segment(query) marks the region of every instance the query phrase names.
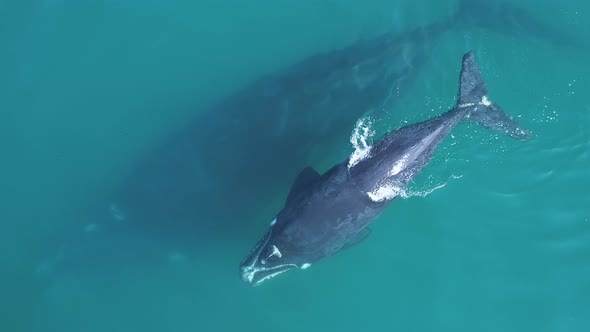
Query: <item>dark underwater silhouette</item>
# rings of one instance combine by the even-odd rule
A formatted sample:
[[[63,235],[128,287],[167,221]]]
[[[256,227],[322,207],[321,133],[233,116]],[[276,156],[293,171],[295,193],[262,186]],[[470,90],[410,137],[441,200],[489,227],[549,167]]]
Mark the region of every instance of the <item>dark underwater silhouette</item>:
[[[456,15],[448,20],[359,41],[345,48],[311,56],[274,74],[258,79],[216,103],[209,110],[196,112],[194,119],[174,132],[135,163],[129,172],[114,189],[82,210],[80,219],[90,221],[85,229],[70,230],[56,235],[59,253],[51,256],[41,270],[83,270],[96,273],[92,264],[122,266],[144,255],[149,256],[165,248],[193,248],[200,245],[198,239],[209,236],[224,238],[229,242],[240,240],[240,230],[249,228],[267,202],[279,195],[284,195],[297,174],[307,165],[311,154],[325,154],[341,148],[343,155],[351,151],[344,149],[356,121],[367,112],[387,110],[398,97],[411,89],[417,74],[433,55],[431,51],[443,34],[453,29],[465,29],[476,26],[502,32],[510,36],[538,38],[557,45],[574,43],[527,14],[524,10],[498,1],[463,1],[459,7]]]

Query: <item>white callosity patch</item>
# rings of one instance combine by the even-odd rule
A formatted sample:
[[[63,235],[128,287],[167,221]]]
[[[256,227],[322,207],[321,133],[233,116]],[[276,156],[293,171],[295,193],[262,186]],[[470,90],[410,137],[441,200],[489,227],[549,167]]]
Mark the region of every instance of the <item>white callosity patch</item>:
[[[462,103],[464,104],[459,104],[458,107],[461,108],[471,107],[475,105],[474,103]]]
[[[289,270],[299,267],[297,265],[292,263],[275,265],[273,266],[263,266],[257,265],[258,260],[261,264],[266,265],[268,262],[263,259],[259,259],[259,256],[268,243],[271,236],[269,234],[264,242],[261,242],[254,250],[256,253],[252,259],[250,264],[242,267],[242,276],[246,281],[255,286],[259,285],[263,282]],[[282,254],[276,245],[271,245],[271,249],[272,251],[269,257],[276,256],[281,258]],[[255,281],[257,274],[266,274],[265,273],[269,274]]]
[[[287,271],[289,271],[286,269],[284,270],[280,270],[274,273],[268,275],[258,281],[254,284],[256,286],[267,280],[272,278],[278,275]]]
[[[487,96],[483,96],[481,100],[478,104],[481,105],[483,105],[487,107],[492,105],[492,103],[488,98]],[[458,108],[462,108],[471,107],[475,106],[475,103],[464,103],[458,105]]]
[[[277,256],[279,258],[283,257],[282,256],[282,254],[278,248],[274,245],[272,245],[272,252],[269,256],[268,258],[275,256]]]
[[[246,278],[248,282],[252,283],[254,276],[254,275],[256,271],[252,270],[253,271],[248,271],[247,275],[246,273]]]
[[[366,117],[358,120],[351,136],[350,141],[355,149],[350,156],[348,166],[349,169],[355,165],[362,160],[368,157],[370,153],[371,149],[371,145],[366,141],[370,138],[376,133],[372,129],[372,121],[370,117]]]
[[[294,264],[284,264],[273,267],[269,268],[262,267],[254,268],[246,274],[246,278],[248,282],[252,283],[254,279],[256,273],[260,273],[269,271],[274,270],[274,271],[252,284],[255,286],[259,285],[263,282],[272,278],[293,268],[298,267]]]
[[[481,104],[485,106],[490,106],[492,103],[489,101],[487,96],[483,96],[480,103]]]
[[[268,242],[269,241],[272,234],[272,229],[269,235],[268,233],[268,235],[265,241],[256,246],[253,250],[253,252],[256,251],[255,257],[252,260],[251,264],[243,267],[243,271],[242,272],[245,277],[250,284],[253,281],[255,273],[260,269],[256,267],[256,263],[261,252]]]

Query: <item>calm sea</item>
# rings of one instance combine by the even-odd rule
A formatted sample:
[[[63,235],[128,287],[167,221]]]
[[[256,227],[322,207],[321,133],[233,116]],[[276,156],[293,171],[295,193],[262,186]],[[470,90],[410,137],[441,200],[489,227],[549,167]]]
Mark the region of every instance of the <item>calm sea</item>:
[[[413,82],[376,120],[377,134],[439,114],[453,106],[462,53],[474,49],[493,99],[535,134],[528,142],[515,141],[470,124],[460,125],[412,186],[413,197],[396,200],[373,224],[370,238],[303,271],[292,271],[252,289],[239,279],[238,264],[260,237],[282,204],[297,169],[267,170],[280,181],[262,187],[222,183],[200,194],[212,209],[205,214],[191,208],[191,202],[165,202],[174,198],[162,195],[161,201],[188,213],[155,218],[148,227],[115,202],[106,207],[115,222],[134,226],[103,226],[98,215],[84,214],[119,186],[146,155],[202,116],[217,117],[235,125],[207,128],[210,139],[241,132],[258,133],[277,129],[276,143],[288,136],[282,132],[297,116],[292,114],[277,122],[259,120],[268,110],[243,110],[240,121],[211,112],[211,106],[262,77],[268,77],[317,54],[333,51],[387,33],[399,33],[454,18],[459,1],[385,0],[124,1],[116,0],[0,0],[0,317],[0,331],[144,331],[551,331],[590,331],[590,63],[590,2],[578,0],[548,1],[471,1],[473,17],[461,17],[462,25],[435,38],[421,68],[403,67]],[[323,172],[355,150],[348,140],[355,120],[336,132],[327,124],[338,122],[338,112],[331,110],[330,116],[309,125],[310,132],[322,132],[313,142],[314,152],[296,160]],[[240,139],[210,146],[209,155],[219,157],[241,150]],[[284,161],[292,150],[286,149],[265,159]],[[137,211],[157,209],[157,203],[134,207]],[[288,137],[293,146],[305,140],[297,135]],[[175,184],[191,189],[192,183],[180,180]],[[256,166],[255,154],[242,160]],[[399,57],[413,57],[412,48]],[[535,25],[518,17],[534,18]],[[357,118],[369,110],[360,109]]]

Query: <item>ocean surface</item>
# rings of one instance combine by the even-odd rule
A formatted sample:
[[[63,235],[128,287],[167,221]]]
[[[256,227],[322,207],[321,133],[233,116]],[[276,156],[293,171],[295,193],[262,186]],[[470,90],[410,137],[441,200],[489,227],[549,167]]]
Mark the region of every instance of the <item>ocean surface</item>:
[[[590,2],[578,0],[549,1],[307,0],[212,1],[0,0],[0,331],[143,331],[548,331],[590,331]],[[296,175],[309,164],[321,173],[363,146],[352,134],[365,128],[376,133],[367,144],[390,130],[441,114],[455,105],[462,54],[474,49],[492,99],[535,135],[523,143],[468,122],[457,127],[405,193],[371,224],[372,234],[362,242],[304,270],[290,271],[254,288],[241,281],[237,267],[267,229],[270,221],[282,206]],[[378,61],[361,62],[375,53],[383,55]],[[382,35],[392,52],[383,52]]]

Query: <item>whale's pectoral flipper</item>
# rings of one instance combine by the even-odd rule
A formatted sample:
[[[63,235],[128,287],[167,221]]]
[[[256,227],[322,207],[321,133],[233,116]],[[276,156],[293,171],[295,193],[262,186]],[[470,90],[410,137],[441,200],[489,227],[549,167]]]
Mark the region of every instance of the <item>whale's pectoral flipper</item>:
[[[366,227],[360,231],[342,247],[342,249],[346,249],[354,246],[358,244],[364,240],[370,235],[372,231],[369,227]]]
[[[488,100],[488,92],[484,79],[475,60],[473,52],[470,52],[464,55],[460,77],[460,87],[457,108],[472,108],[471,112],[468,114],[467,119],[477,122],[485,127],[505,134],[519,140],[525,140],[532,136],[530,131],[525,129],[505,113],[499,105]]]
[[[311,185],[319,180],[320,174],[311,167],[306,167],[299,173],[294,182],[286,200],[287,204],[298,198],[301,194],[304,189]]]

